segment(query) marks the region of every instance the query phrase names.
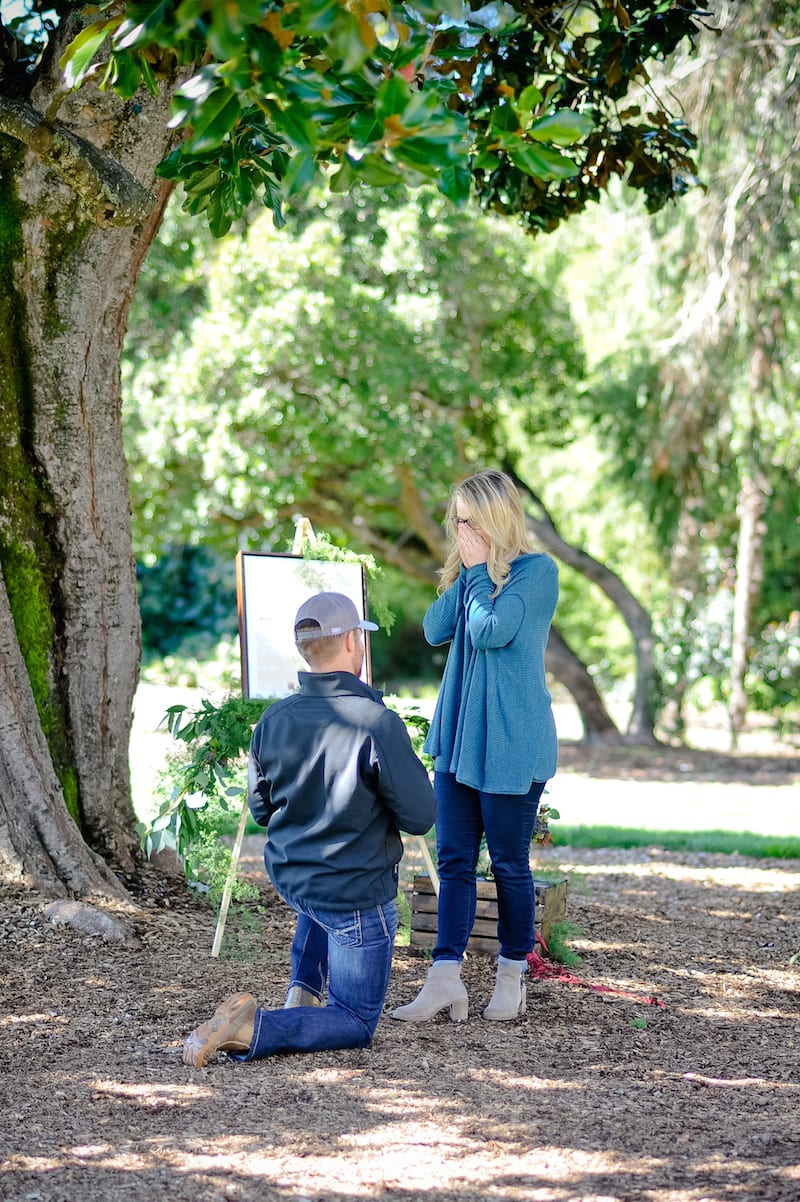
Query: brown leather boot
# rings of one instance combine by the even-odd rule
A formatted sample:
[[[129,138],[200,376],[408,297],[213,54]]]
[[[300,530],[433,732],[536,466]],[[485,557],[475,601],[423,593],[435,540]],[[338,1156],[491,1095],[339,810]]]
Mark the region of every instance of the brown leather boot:
[[[218,1006],[212,1018],[191,1032],[186,1038],[183,1053],[183,1063],[198,1068],[203,1067],[208,1059],[219,1051],[247,1052],[252,1042],[257,1005],[255,997],[249,993],[241,993],[230,996]]]

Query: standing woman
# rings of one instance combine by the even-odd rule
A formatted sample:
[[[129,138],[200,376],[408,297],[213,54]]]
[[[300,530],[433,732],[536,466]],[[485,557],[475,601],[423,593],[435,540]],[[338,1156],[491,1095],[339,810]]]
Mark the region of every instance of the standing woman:
[[[390,1012],[393,1019],[424,1021],[447,1007],[452,1021],[466,1020],[469,998],[459,973],[476,912],[476,869],[482,837],[485,833],[497,889],[499,956],[495,988],[483,1018],[505,1021],[525,1012],[524,974],[534,942],[534,889],[529,856],[540,797],[557,764],[557,740],[543,658],[558,594],[558,573],[553,559],[532,549],[518,492],[505,473],[489,470],[477,474],[454,487],[447,516],[449,552],[440,574],[439,596],[426,613],[423,632],[431,646],[451,642],[442,682],[425,749],[434,759],[438,815],[436,825],[440,883],[437,942],[426,981],[417,999]]]

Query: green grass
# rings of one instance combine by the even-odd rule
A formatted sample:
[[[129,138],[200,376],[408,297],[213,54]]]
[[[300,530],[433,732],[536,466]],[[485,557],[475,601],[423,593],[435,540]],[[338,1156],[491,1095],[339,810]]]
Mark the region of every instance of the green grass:
[[[660,830],[605,826],[567,826],[560,823],[552,831],[556,845],[560,847],[589,848],[629,848],[654,846],[672,851],[713,852],[763,858],[800,859],[800,838],[793,836],[778,836],[720,830],[690,831]]]

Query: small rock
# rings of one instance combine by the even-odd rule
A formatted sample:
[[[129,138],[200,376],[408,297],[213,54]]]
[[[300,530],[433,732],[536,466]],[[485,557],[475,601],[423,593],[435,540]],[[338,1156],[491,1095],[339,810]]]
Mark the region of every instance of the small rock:
[[[62,900],[57,900],[44,905],[43,913],[46,919],[55,925],[68,925],[85,935],[101,937],[105,942],[132,947],[139,947],[140,943],[134,932],[125,922],[113,917],[97,907],[85,902]]]

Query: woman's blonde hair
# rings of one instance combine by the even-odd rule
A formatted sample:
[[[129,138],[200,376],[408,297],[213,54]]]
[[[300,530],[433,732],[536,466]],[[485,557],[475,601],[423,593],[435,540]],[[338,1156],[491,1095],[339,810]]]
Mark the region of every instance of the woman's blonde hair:
[[[522,554],[530,552],[534,549],[527,531],[526,522],[518,491],[512,481],[505,473],[495,470],[488,470],[476,474],[457,484],[452,489],[446,519],[448,553],[439,574],[438,592],[442,593],[453,584],[458,577],[462,564],[457,538],[456,507],[459,500],[463,503],[475,528],[484,535],[489,544],[487,571],[495,586],[492,596],[498,595],[507,579],[512,561]]]

